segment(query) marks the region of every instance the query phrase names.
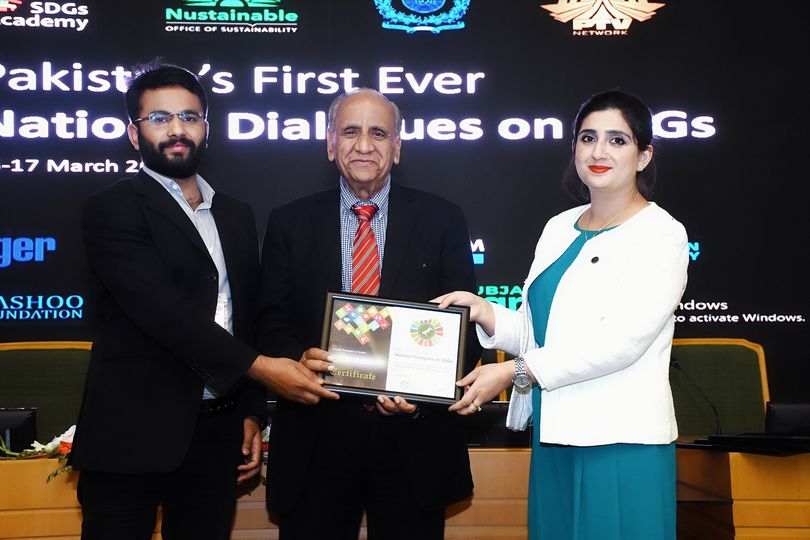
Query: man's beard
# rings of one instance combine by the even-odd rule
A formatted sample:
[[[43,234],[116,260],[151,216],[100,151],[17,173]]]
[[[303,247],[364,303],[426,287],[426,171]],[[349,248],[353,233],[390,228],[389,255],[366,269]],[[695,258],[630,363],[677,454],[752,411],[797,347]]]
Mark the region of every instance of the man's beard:
[[[196,174],[198,166],[203,156],[205,149],[205,145],[198,146],[192,141],[184,137],[170,139],[159,143],[156,147],[139,132],[138,137],[140,152],[143,163],[148,167],[158,173],[171,178],[182,179],[188,178]],[[167,155],[163,151],[178,142],[189,147],[189,152],[186,157]]]

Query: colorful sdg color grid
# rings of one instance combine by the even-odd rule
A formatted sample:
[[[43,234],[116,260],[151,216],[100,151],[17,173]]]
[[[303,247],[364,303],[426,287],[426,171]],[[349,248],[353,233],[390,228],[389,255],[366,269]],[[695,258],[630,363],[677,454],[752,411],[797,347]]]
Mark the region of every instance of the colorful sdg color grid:
[[[353,306],[351,303],[347,303],[334,313],[339,318],[334,324],[335,328],[353,336],[363,345],[367,344],[370,340],[369,333],[379,330],[385,330],[389,328],[390,324],[390,316],[387,306],[379,309],[373,306],[367,308],[362,305]]]

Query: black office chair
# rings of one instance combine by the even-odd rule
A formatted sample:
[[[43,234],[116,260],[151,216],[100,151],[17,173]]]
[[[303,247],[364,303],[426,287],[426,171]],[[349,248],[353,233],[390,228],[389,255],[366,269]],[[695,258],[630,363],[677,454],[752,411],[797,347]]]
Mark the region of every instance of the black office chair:
[[[769,399],[764,350],[760,345],[743,339],[719,338],[690,338],[673,340],[670,371],[670,380],[680,436],[698,436],[727,433],[762,433],[765,426],[765,406]]]
[[[44,444],[64,432],[77,421],[90,357],[91,342],[20,342],[0,343],[0,408],[36,407],[37,439]]]

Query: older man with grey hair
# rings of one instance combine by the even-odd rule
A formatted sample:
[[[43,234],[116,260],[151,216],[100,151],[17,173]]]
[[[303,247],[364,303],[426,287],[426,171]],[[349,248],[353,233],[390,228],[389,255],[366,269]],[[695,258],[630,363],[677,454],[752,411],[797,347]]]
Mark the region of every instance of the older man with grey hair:
[[[274,210],[269,218],[262,255],[260,315],[257,325],[258,346],[263,352],[299,359],[306,367],[327,360],[327,353],[317,348],[321,338],[323,309],[328,289],[424,302],[455,288],[474,291],[476,287],[466,221],[460,208],[440,197],[392,182],[390,171],[401,157],[401,114],[397,106],[376,90],[363,88],[336,97],[329,110],[327,157],[336,163],[340,175],[337,187],[305,197]],[[280,398],[272,424],[268,473],[268,508],[279,514],[281,539],[357,539],[364,510],[370,539],[438,539],[443,538],[445,506],[470,495],[473,486],[461,424],[442,407],[417,406],[399,397],[381,396],[361,402],[345,398],[308,407]],[[467,371],[476,362],[480,349],[472,341],[468,346]]]

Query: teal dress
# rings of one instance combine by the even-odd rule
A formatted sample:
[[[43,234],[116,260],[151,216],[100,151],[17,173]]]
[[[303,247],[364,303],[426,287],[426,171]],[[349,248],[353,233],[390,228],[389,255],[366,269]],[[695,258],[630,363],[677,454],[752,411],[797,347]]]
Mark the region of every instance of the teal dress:
[[[586,447],[540,444],[540,424],[541,390],[536,386],[532,390],[533,418],[532,451],[529,484],[529,505],[528,526],[529,540],[676,540],[675,462],[675,445],[614,444]],[[580,234],[567,250],[530,285],[527,298],[532,317],[534,334],[539,348],[544,345],[550,307],[559,282],[586,242],[585,233],[577,226]],[[589,230],[589,239],[595,234]]]

